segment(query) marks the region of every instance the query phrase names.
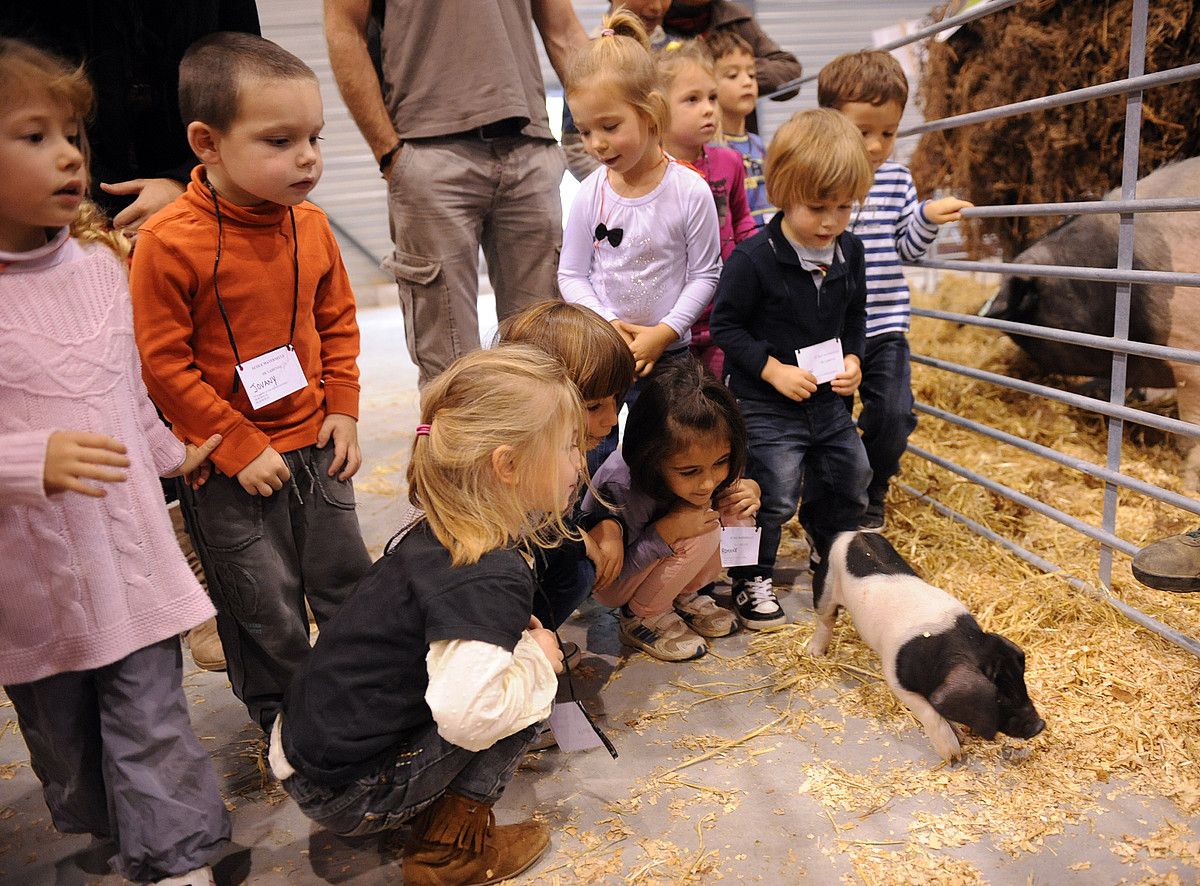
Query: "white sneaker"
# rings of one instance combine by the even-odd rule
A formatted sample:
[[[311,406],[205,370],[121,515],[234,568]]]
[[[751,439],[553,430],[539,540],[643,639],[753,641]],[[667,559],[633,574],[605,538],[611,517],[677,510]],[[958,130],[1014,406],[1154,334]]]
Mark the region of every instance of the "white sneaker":
[[[736,579],[733,583],[733,599],[738,619],[746,629],[756,630],[782,625],[787,622],[787,617],[779,604],[773,589],[773,581],[771,577],[756,576],[751,579]]]
[[[212,870],[210,866],[205,866],[183,874],[177,875],[154,881],[157,886],[215,886]]]
[[[621,639],[625,644],[641,650],[662,661],[685,661],[701,657],[708,652],[707,644],[703,638],[689,628],[673,610],[651,617],[638,617],[622,607],[619,617]]]
[[[674,601],[674,610],[691,629],[703,637],[716,638],[728,636],[736,629],[737,621],[733,613],[719,606],[710,596],[694,592],[678,596]]]

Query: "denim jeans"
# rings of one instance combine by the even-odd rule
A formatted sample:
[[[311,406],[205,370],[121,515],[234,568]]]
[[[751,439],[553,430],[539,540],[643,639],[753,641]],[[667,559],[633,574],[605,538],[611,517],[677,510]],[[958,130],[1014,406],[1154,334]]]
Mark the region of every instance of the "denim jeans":
[[[591,593],[595,580],[595,567],[584,553],[582,545],[568,542],[549,550],[538,551],[536,570],[539,587],[534,594],[533,613],[546,628],[556,630],[563,624]]]
[[[836,533],[856,529],[867,504],[867,488],[872,475],[867,456],[853,422],[841,399],[824,387],[805,402],[744,400],[740,403],[748,434],[747,476],[757,481],[762,489],[762,503],[757,522],[762,529],[758,566],[732,568],[729,574],[737,579],[772,575],[784,524],[796,513],[806,471],[811,475],[813,493],[806,497],[800,510],[800,522],[810,535],[818,552],[824,554]]]
[[[227,660],[228,676],[234,693],[247,707],[251,717],[269,733],[288,684],[309,653],[309,624],[305,604],[310,605],[319,627],[333,615],[371,564],[356,517],[353,483],[327,476],[335,448],[331,443],[322,449],[312,446],[282,454],[293,477],[271,496],[250,496],[235,478],[214,473],[199,490],[186,489],[182,502],[190,509],[189,526],[196,530],[195,538],[218,614],[217,626]]]
[[[900,459],[905,451],[908,439],[917,425],[911,383],[910,350],[906,336],[901,332],[867,338],[862,370],[863,376],[858,392],[862,405],[858,420],[858,425],[873,474],[868,490],[869,506],[882,508],[890,480],[900,470]]]
[[[436,724],[431,721],[401,745],[396,754],[367,775],[347,785],[332,787],[318,784],[298,773],[284,780],[283,786],[305,814],[325,828],[343,836],[360,836],[403,826],[448,791],[491,805],[502,795],[537,728],[535,724],[498,741],[483,751],[473,752],[448,742],[438,734]]]

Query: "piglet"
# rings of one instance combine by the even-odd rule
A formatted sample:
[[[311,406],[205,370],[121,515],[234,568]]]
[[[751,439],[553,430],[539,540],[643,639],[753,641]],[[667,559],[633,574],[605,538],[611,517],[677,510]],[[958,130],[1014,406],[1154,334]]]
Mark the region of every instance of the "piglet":
[[[959,600],[920,579],[906,561],[882,535],[869,532],[848,532],[838,535],[814,574],[813,592],[818,624],[807,650],[813,655],[825,655],[840,606],[847,609],[862,639],[881,657],[886,681],[894,695],[911,710],[924,727],[940,757],[948,761],[961,757],[959,734],[949,720],[965,724],[975,733],[991,741],[998,731],[1019,738],[1033,738],[1046,727],[1028,696],[1024,679],[1025,655],[1019,647],[999,634],[984,632]]]

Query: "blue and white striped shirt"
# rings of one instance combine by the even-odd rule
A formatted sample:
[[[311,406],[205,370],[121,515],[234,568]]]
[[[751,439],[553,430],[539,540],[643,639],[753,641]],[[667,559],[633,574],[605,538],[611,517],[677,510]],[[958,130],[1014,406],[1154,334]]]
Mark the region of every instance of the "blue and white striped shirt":
[[[914,260],[922,256],[937,236],[938,227],[926,218],[910,172],[906,166],[888,161],[876,171],[866,202],[853,213],[849,230],[860,238],[865,250],[867,293],[866,336],[871,337],[894,332],[908,333],[910,323],[910,295],[901,265],[902,260]]]

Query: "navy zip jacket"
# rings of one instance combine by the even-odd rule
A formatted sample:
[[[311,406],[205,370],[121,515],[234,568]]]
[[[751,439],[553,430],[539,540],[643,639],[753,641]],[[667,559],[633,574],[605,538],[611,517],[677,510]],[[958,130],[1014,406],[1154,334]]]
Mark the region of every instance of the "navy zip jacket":
[[[713,340],[726,352],[725,368],[730,389],[740,399],[790,401],[760,377],[770,355],[783,364],[796,365],[795,350],[840,337],[844,355],[863,357],[865,345],[866,291],[864,249],[858,237],[846,231],[837,238],[841,259],[830,268],[819,292],[809,271],[802,267],[795,250],[782,231],[783,212],[778,213],[758,234],[738,245],[725,264],[718,285],[710,323]]]

